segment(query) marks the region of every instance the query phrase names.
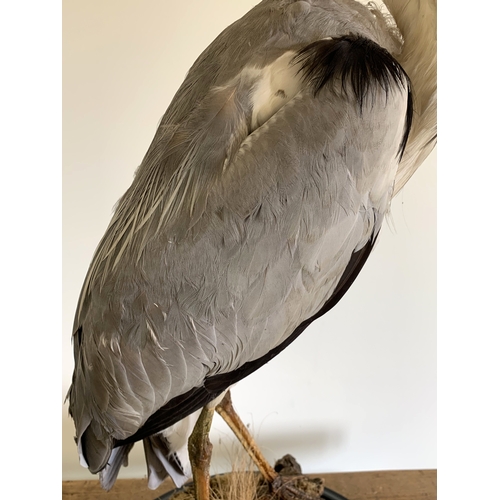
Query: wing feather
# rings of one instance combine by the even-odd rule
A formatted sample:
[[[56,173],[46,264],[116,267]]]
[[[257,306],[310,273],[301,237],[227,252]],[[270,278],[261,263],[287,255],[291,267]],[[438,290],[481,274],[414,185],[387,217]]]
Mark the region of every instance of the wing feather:
[[[149,436],[200,408],[227,388],[235,373],[247,374],[276,353],[342,294],[364,262],[359,255],[367,256],[389,206],[398,160],[409,126],[409,82],[390,68],[378,78],[358,61],[370,50],[364,64],[386,64],[387,52],[371,42],[359,51],[358,38],[341,37],[347,10],[339,7],[335,22],[322,10],[314,13],[324,19],[323,32],[305,30],[296,41],[282,34],[279,50],[244,52],[241,46],[239,72],[228,74],[223,63],[208,77],[203,70],[219,58],[234,57],[235,46],[223,45],[227,32],[197,62],[166,115],[128,193],[121,199],[109,228],[99,246],[84,285],[75,321],[75,371],[69,395],[71,412],[77,423],[77,438],[91,472],[104,467],[114,445]],[[327,56],[340,45],[356,47],[360,55],[348,72],[339,71]],[[252,30],[255,43],[267,39],[266,21]],[[358,72],[371,78],[366,92],[355,83]],[[326,29],[340,36],[314,45],[304,44],[324,37]],[[286,99],[279,101],[272,85],[285,86]],[[278,59],[280,79],[266,78]],[[284,69],[282,55],[292,62],[294,53],[299,64]],[[243,24],[262,17],[262,5]],[[275,96],[268,107],[262,100],[262,95]],[[368,25],[361,25],[360,34],[369,33]],[[193,79],[196,74],[204,75],[196,84]],[[203,83],[211,82],[200,94]]]

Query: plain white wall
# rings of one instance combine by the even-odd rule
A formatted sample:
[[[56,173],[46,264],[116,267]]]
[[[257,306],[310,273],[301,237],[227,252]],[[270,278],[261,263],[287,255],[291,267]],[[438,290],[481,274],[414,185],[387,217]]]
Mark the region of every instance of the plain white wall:
[[[308,328],[297,341],[270,363],[237,385],[233,392],[234,405],[256,436],[267,457],[272,461],[291,452],[308,472],[436,468],[436,156],[434,152],[393,202],[391,224],[386,223],[378,245],[354,285],[335,309]],[[113,205],[130,184],[133,174],[149,145],[160,119],[194,59],[223,29],[255,5],[257,0],[192,0],[188,3],[156,0],[80,0],[63,3],[63,398],[69,387],[73,365],[70,339],[74,312],[83,279],[96,246],[110,220]],[[79,463],[73,438],[74,429],[64,404],[62,420],[63,444],[63,480],[92,477]],[[213,471],[228,470],[233,438],[224,423],[216,416],[212,433],[214,445]],[[133,449],[129,467],[123,470],[120,477],[143,477],[146,471],[140,443]]]

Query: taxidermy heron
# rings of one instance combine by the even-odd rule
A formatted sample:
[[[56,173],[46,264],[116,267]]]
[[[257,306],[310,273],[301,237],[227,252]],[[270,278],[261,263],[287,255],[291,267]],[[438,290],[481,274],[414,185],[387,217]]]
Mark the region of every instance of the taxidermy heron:
[[[290,344],[309,324],[333,307],[352,284],[373,248],[392,199],[436,145],[436,0],[385,0],[392,17],[351,0],[264,0],[239,20],[223,31],[195,62],[167,110],[129,189],[120,200],[109,226],[96,251],[82,289],[76,313],[73,334],[75,367],[68,396],[81,463],[99,476],[104,489],[111,488],[135,441],[143,440],[150,488],[156,488],[168,475],[180,486],[192,472],[198,500],[207,500],[210,447],[208,436],[212,415],[216,409],[236,433],[267,480],[277,488],[277,474],[263,458],[232,408],[228,389],[264,364]]]

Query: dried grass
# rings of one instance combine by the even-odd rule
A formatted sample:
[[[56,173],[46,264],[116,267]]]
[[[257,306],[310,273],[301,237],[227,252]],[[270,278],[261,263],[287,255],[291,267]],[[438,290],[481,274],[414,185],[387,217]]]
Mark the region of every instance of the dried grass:
[[[270,492],[268,483],[265,482],[260,473],[256,471],[248,455],[244,455],[236,458],[232,464],[232,471],[228,473],[216,475],[211,478],[210,483],[211,500],[277,500],[277,494]],[[288,477],[293,482],[297,489],[309,495],[309,498],[315,498],[319,499],[323,489],[323,480],[319,479],[311,479],[304,476],[293,474],[293,476],[289,476],[285,473],[283,477],[285,484]],[[189,485],[184,487],[181,491],[173,495],[169,500],[195,500],[193,486]],[[280,460],[286,460],[287,456]],[[297,466],[295,460],[291,457]]]

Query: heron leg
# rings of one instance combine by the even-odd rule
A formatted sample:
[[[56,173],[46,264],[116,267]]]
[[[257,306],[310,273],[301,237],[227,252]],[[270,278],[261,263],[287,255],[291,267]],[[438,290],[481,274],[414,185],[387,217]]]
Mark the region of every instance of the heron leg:
[[[221,401],[215,408],[234,433],[242,445],[256,465],[264,479],[269,485],[272,496],[278,500],[319,500],[323,491],[323,480],[312,480],[301,474],[300,468],[297,464],[299,470],[293,475],[285,476],[278,473],[268,462],[264,457],[248,430],[234,409],[229,390]]]
[[[204,407],[188,440],[188,449],[192,470],[193,480],[196,500],[210,500],[210,464],[213,446],[209,439],[209,434],[214,412],[214,408]]]
[[[215,409],[221,416],[231,429],[256,465],[264,478],[267,482],[272,483],[279,475],[266,460],[246,427],[234,409],[231,398],[230,391],[227,391],[225,396]]]

